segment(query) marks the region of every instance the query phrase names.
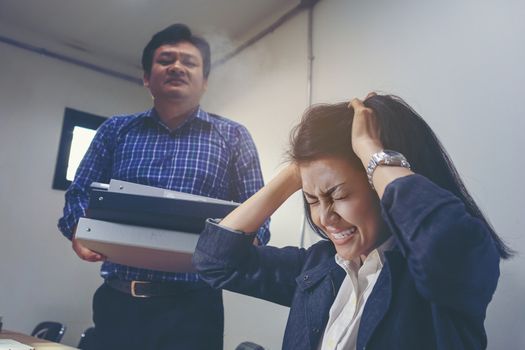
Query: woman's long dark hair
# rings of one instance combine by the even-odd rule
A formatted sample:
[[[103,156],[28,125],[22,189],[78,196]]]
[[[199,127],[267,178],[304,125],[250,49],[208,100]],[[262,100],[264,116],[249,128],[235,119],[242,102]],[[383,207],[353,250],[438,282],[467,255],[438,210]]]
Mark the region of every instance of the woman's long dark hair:
[[[451,160],[435,134],[423,119],[408,105],[401,98],[394,96],[376,95],[364,100],[365,106],[372,109],[376,116],[380,130],[380,138],[385,149],[391,149],[402,153],[409,161],[413,171],[426,177],[441,187],[453,193],[464,203],[469,214],[482,220],[488,227],[502,259],[506,259],[512,256],[512,252],[496,233],[492,226],[485,217],[467,190]],[[301,121],[292,131],[290,138],[291,147],[289,154],[291,160],[301,163],[312,161],[327,156],[337,156],[342,157],[361,167],[361,162],[352,150],[351,143],[351,127],[354,113],[347,103],[329,105],[315,105],[306,111]],[[326,238],[325,234],[312,222],[309,207],[305,204],[306,214],[309,223],[316,233]]]

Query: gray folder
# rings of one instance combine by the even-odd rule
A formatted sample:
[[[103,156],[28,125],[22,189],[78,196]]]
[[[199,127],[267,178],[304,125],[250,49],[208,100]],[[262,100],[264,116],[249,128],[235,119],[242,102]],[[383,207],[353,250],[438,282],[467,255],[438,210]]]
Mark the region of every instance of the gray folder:
[[[108,222],[86,218],[80,218],[77,228],[76,235],[77,240],[90,249],[105,255],[110,261],[121,264],[136,267],[169,272],[189,272],[194,271],[191,261],[191,256],[195,249],[199,235],[195,234],[168,230]]]
[[[106,256],[109,261],[130,266],[168,272],[188,272],[195,271],[190,261],[206,217],[222,217],[235,208],[238,203],[122,181],[112,179],[109,184],[93,183],[91,196],[86,218],[81,218],[77,226],[76,237],[83,245]]]

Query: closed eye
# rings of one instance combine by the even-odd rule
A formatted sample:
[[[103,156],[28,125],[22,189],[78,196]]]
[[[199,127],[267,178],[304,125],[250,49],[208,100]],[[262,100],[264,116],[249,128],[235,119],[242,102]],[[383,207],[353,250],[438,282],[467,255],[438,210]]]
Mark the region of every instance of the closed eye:
[[[317,204],[319,202],[318,198],[308,193],[303,191],[304,196],[307,203],[307,204],[312,205]]]
[[[171,64],[173,62],[170,60],[158,60],[157,63],[164,66]]]
[[[317,198],[313,197],[311,197],[305,196],[306,202],[310,205],[312,205],[320,202],[319,201]]]
[[[191,60],[186,60],[184,62],[183,60],[183,64],[186,66],[191,67],[196,67],[197,65],[197,63]]]

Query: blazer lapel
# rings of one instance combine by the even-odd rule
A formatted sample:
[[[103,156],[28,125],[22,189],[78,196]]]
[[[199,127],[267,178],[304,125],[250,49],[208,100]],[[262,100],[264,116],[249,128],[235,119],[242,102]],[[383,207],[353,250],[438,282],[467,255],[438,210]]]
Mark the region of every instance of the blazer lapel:
[[[399,251],[385,251],[386,261],[363,311],[363,314],[360,322],[357,343],[357,349],[364,349],[369,340],[379,323],[384,317],[390,306],[392,296],[393,282],[398,274],[403,262],[403,257]]]
[[[346,274],[344,270],[336,263],[334,258],[303,273],[297,277],[296,281],[299,288],[303,291],[305,300],[304,311],[306,325],[308,331],[310,347],[312,349],[316,349],[328,318],[328,313],[337,293]]]

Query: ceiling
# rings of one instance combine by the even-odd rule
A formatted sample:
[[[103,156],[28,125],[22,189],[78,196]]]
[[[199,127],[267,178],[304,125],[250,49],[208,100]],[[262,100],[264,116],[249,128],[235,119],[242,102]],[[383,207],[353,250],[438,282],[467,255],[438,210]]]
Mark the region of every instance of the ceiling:
[[[269,19],[278,16],[297,5],[300,0],[63,0],[0,0],[0,35],[24,43],[96,64],[103,62],[122,72],[136,74],[140,69],[139,63],[142,50],[152,34],[173,23],[181,22],[189,25],[195,33],[205,36],[210,42],[216,58],[217,51],[225,53],[237,46],[233,42]]]

